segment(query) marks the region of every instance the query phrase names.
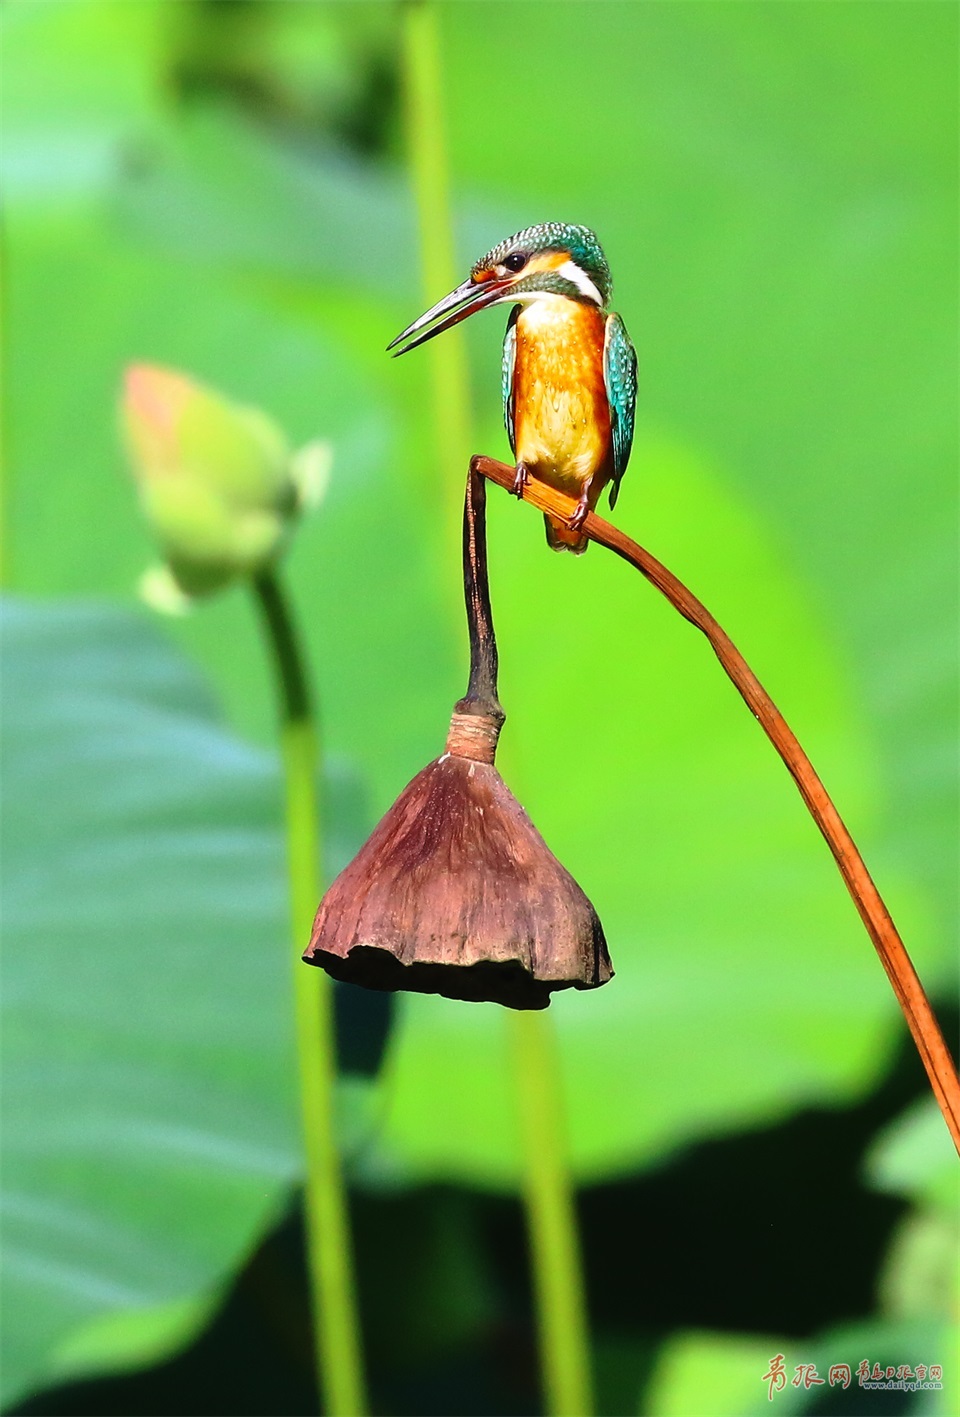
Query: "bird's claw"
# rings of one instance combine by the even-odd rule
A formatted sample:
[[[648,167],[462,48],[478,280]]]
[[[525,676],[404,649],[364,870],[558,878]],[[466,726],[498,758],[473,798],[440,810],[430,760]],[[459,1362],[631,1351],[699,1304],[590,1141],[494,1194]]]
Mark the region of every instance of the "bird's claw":
[[[568,519],[567,523],[571,531],[579,531],[583,525],[590,509],[586,499],[581,499]]]
[[[526,467],[523,463],[519,463],[516,468],[514,481],[510,492],[522,501],[525,488],[529,485],[530,477],[529,473]]]

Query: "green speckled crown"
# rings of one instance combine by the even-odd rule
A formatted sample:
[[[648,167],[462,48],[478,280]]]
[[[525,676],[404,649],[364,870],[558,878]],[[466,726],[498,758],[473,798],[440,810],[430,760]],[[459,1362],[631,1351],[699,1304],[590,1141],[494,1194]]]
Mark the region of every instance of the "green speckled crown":
[[[612,291],[612,282],[609,269],[601,246],[594,232],[585,226],[574,224],[547,222],[526,228],[501,242],[473,265],[474,274],[501,265],[510,254],[524,252],[530,255],[547,251],[566,251],[574,263],[590,278],[606,303]]]

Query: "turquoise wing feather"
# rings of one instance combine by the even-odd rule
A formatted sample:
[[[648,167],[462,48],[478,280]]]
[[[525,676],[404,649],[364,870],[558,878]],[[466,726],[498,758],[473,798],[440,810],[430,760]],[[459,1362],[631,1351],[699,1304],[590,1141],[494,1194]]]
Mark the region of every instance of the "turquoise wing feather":
[[[611,509],[615,506],[621,481],[627,466],[633,441],[637,392],[637,360],[635,351],[619,314],[610,314],[606,320],[603,358],[604,380],[610,408],[614,466],[609,501]]]
[[[504,421],[512,453],[515,454],[514,392],[513,388],[516,348],[516,323],[521,307],[517,304],[511,312],[505,332],[502,359],[502,390]]]

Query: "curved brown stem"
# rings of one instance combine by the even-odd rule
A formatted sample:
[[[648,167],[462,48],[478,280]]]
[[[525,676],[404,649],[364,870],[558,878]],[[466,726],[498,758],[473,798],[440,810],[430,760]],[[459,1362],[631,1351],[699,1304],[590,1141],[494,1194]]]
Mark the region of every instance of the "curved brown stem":
[[[466,485],[463,521],[463,576],[470,645],[470,670],[467,694],[457,705],[457,712],[490,717],[500,728],[506,718],[498,699],[498,655],[489,594],[486,547],[485,482],[471,462]]]
[[[792,730],[725,631],[684,584],[653,556],[611,524],[590,512],[581,527],[586,535],[633,565],[665,596],[679,613],[706,636],[720,663],[783,760],[830,849],[895,992],[948,1127],[960,1152],[960,1079],[939,1026],[905,946],[853,840],[820,779]],[[542,511],[568,520],[576,505],[574,500],[533,479],[522,490],[523,499]],[[486,457],[474,457],[470,469],[512,492],[516,469]]]

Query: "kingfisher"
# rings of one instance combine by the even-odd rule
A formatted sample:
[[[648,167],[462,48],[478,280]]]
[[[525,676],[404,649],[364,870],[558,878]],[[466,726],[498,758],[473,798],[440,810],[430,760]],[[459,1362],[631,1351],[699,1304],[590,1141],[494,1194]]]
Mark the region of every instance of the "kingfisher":
[[[416,320],[387,347],[400,356],[490,305],[512,304],[503,345],[502,390],[505,425],[517,469],[513,490],[519,498],[531,476],[578,500],[569,520],[545,514],[547,542],[555,550],[583,554],[589,543],[581,528],[588,512],[594,510],[604,487],[609,485],[609,507],[615,505],[632,446],[637,389],[637,357],[621,317],[607,308],[612,288],[609,268],[596,234],[584,225],[548,222],[526,228],[498,244],[474,264],[468,279]]]

